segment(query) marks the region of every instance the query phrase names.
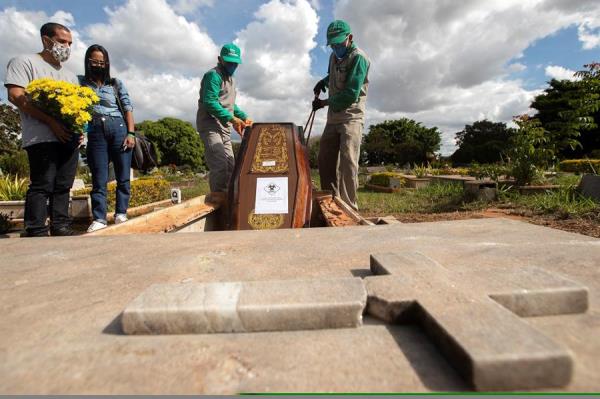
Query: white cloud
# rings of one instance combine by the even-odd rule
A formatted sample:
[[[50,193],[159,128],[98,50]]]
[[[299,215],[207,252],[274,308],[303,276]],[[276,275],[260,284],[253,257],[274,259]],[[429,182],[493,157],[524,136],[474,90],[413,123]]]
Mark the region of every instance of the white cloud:
[[[311,63],[310,52],[316,45],[315,38],[318,26],[318,16],[307,0],[290,1],[272,0],[262,5],[254,15],[255,20],[251,22],[237,35],[236,42],[242,49],[243,64],[238,68],[237,81],[240,97],[239,104],[257,121],[286,121],[303,124],[310,111],[310,102],[313,96],[312,89],[317,79],[311,75]],[[315,130],[320,130],[324,120],[321,116]]]
[[[526,65],[516,62],[518,63],[513,63],[509,65],[508,66],[508,70],[511,72],[521,72],[527,69]]]
[[[93,24],[85,30],[90,40],[106,47],[111,57],[111,64],[122,70],[131,66],[150,73],[180,73],[188,75],[196,75],[216,62],[218,48],[209,35],[196,24],[188,21],[185,17],[176,14],[165,0],[131,0],[116,9],[105,9],[109,18],[107,23]]]
[[[198,90],[200,86],[200,77],[190,78],[177,73],[163,73],[149,74],[135,66],[131,66],[117,75],[123,80],[132,98],[134,109],[134,115],[137,121],[148,119],[154,120],[169,116],[179,118],[191,122],[195,125],[195,119],[197,107]]]
[[[21,11],[13,7],[10,7],[0,11],[0,47],[2,50],[0,53],[0,66],[5,67],[10,59],[18,55],[25,54],[31,54],[40,52],[43,48],[40,36],[40,29],[43,24],[47,22],[55,22],[63,24],[71,29],[73,38],[73,42],[71,59],[65,63],[66,68],[76,73],[83,69],[83,64],[79,65],[77,61],[83,58],[83,54],[85,50],[85,45],[81,42],[79,33],[73,29],[74,19],[71,14],[63,11],[59,11],[50,16],[43,12]]]
[[[583,44],[583,49],[590,50],[600,46],[600,17],[596,16],[588,18],[582,23],[578,27],[578,35],[579,39]]]
[[[176,1],[171,1],[172,7],[175,12],[183,14],[189,14],[203,7],[210,7],[214,6],[214,0],[174,0]]]
[[[565,68],[561,66],[550,65],[545,68],[545,75],[553,79],[562,80],[576,80],[574,75],[575,71]]]
[[[105,9],[109,17],[107,23],[91,25],[86,30],[89,40],[104,45],[109,52],[111,59],[112,74],[123,80],[132,98],[135,119],[139,121],[147,119],[157,119],[168,116],[180,118],[195,124],[195,119],[200,79],[203,73],[217,63],[218,48],[210,36],[196,24],[175,13],[172,7],[164,0],[130,0],[116,9]],[[200,2],[192,3],[199,6]],[[184,6],[183,2],[178,6]],[[191,6],[192,2],[186,4]]]
[[[512,116],[528,111],[529,102],[536,92],[524,89],[521,82],[510,78],[506,73],[521,70],[522,64],[510,62],[523,56],[523,51],[534,42],[570,25],[579,23],[600,12],[600,2],[586,1],[572,2],[567,6],[557,1],[531,0],[484,1],[470,0],[458,2],[447,0],[400,1],[396,0],[379,0],[375,8],[372,3],[356,0],[338,0],[335,6],[335,17],[348,20],[355,34],[356,43],[367,52],[371,60],[368,112],[380,119],[389,118],[396,115],[408,115],[419,121],[436,125],[443,130],[445,143],[453,143],[453,134],[465,125],[483,117],[498,121],[509,122]]]
[[[318,18],[315,11],[307,1],[301,0],[293,3],[273,0],[261,6],[254,16],[256,20],[249,24],[238,35],[236,41],[242,49],[243,57],[243,63],[239,69],[239,86],[241,90],[261,100],[279,100],[291,97],[295,98],[310,97],[313,79],[310,73],[310,65],[311,61],[309,53],[316,45],[314,38],[317,32]]]
[[[531,44],[568,26],[577,26],[579,39],[584,50],[600,46],[600,3],[596,0],[563,1],[559,0],[456,1],[448,0],[379,0],[375,3],[355,0],[338,0],[334,7],[335,17],[347,19],[353,28],[357,44],[369,54],[371,61],[367,124],[404,116],[412,118],[428,126],[438,126],[444,133],[444,153],[451,152],[454,140],[453,135],[466,124],[482,118],[508,122],[512,116],[527,111],[531,100],[539,91],[526,89],[521,81],[510,76],[525,69],[522,53]],[[76,72],[83,71],[83,53],[88,45],[96,42],[105,46],[110,52],[114,75],[124,80],[132,96],[137,120],[174,116],[194,123],[200,80],[203,73],[215,65],[218,47],[206,29],[178,14],[187,14],[218,4],[213,0],[128,0],[121,5],[107,10],[107,22],[84,27],[78,26],[72,15],[62,10],[50,16],[42,12],[20,11],[13,7],[0,10],[0,62],[4,64],[14,55],[40,51],[39,26],[53,19],[73,28],[74,44],[72,59],[65,65]],[[311,51],[325,38],[317,38],[318,16],[315,10],[325,5],[317,0],[271,0],[258,8],[247,26],[236,34],[236,42],[242,47],[244,62],[236,74],[240,105],[257,121],[290,121],[303,125],[309,112],[313,86],[318,77],[311,74]],[[318,112],[314,134],[321,134],[326,111]],[[568,74],[557,66],[547,66],[545,72],[550,77]]]

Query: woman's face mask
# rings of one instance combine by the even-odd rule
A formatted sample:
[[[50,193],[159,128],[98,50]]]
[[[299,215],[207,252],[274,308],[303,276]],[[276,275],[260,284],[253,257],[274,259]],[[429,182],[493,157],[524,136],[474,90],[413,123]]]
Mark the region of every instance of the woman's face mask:
[[[92,65],[90,65],[90,71],[93,76],[98,77],[103,77],[106,69],[104,66]]]
[[[69,59],[71,50],[70,46],[61,44],[56,42],[50,38],[52,44],[52,48],[48,50],[56,61],[60,63],[65,62]]]

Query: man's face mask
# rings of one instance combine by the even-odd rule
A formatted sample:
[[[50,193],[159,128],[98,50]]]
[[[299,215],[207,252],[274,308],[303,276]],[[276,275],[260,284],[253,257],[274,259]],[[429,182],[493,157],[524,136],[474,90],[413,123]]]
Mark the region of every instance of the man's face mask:
[[[71,50],[70,46],[61,44],[56,42],[50,38],[52,45],[52,49],[48,50],[56,61],[60,63],[65,62],[69,59]]]
[[[344,43],[343,43],[334,45],[331,46],[331,47],[337,59],[342,59],[347,54],[348,48],[345,41]]]
[[[233,76],[238,66],[238,64],[237,63],[225,62],[224,64],[224,68],[229,76]]]

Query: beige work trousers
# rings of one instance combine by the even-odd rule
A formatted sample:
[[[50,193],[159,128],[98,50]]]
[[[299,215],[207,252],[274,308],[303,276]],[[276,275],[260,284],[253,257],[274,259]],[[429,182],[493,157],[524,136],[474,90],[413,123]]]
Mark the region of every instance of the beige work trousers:
[[[209,185],[212,192],[227,192],[230,178],[234,168],[234,155],[231,142],[231,137],[230,132],[215,127],[215,128],[202,129],[199,133],[205,148],[205,160],[209,170]]]
[[[326,190],[335,190],[343,201],[350,205],[353,209],[358,210],[357,198],[358,180],[358,165],[360,153],[360,147],[364,125],[362,120],[355,120],[344,123],[334,124],[326,124],[325,128],[320,140],[320,146],[318,159],[319,172],[321,181],[321,189]]]

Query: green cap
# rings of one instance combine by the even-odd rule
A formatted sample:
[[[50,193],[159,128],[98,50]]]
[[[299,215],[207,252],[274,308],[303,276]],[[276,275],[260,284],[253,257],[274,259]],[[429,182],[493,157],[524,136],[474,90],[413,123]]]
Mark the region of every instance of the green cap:
[[[347,36],[351,34],[351,29],[348,23],[343,20],[335,20],[328,26],[327,31],[327,45],[338,44],[342,43],[346,40]]]
[[[229,62],[240,64],[242,63],[241,56],[241,51],[239,47],[232,43],[228,43],[223,46],[220,52],[220,56],[224,61]]]

